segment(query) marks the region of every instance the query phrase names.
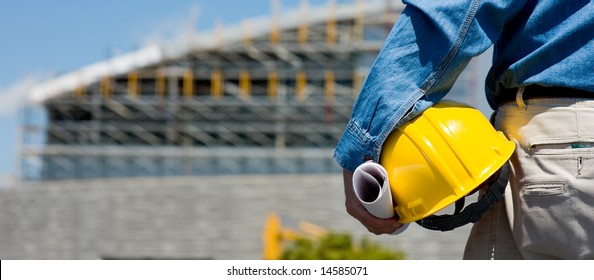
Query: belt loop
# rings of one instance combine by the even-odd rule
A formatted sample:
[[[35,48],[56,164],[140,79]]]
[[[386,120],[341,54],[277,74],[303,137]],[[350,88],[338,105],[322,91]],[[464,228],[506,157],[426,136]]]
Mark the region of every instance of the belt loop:
[[[527,106],[526,105],[523,99],[523,93],[525,89],[525,87],[524,86],[520,86],[517,91],[516,96],[516,102],[519,108],[520,112],[524,112],[525,111]]]

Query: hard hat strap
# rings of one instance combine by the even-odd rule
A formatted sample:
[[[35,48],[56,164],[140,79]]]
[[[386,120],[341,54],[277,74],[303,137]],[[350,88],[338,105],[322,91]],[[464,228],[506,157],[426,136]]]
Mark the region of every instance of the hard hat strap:
[[[433,230],[448,231],[467,224],[477,222],[481,217],[491,206],[499,201],[503,198],[504,192],[507,185],[510,171],[509,163],[506,162],[501,168],[498,176],[494,183],[490,185],[485,195],[481,197],[478,201],[469,205],[461,211],[459,211],[460,206],[457,202],[455,214],[449,215],[433,215],[416,222],[418,224],[425,228]]]
[[[455,207],[454,214],[458,214],[459,213],[463,210],[465,203],[465,197],[463,197],[459,199],[455,202]]]

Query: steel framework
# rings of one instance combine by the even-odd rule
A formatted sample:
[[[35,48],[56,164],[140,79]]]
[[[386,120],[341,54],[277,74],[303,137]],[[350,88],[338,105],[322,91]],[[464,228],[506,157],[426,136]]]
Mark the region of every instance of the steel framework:
[[[330,2],[327,7],[311,9],[304,4],[300,10],[285,15],[274,11],[264,28],[257,27],[255,22],[246,21],[236,28],[242,31],[227,34],[222,26],[203,36],[197,36],[179,51],[180,45],[169,46],[161,61],[119,73],[105,71],[99,79],[62,90],[55,96],[45,98],[39,103],[44,119],[30,111],[26,112],[22,129],[23,142],[20,154],[20,173],[22,180],[47,180],[115,177],[233,174],[317,173],[338,171],[339,167],[331,160],[331,154],[348,120],[359,88],[386,36],[402,7],[395,7],[388,1],[357,2],[349,6],[338,6]],[[208,47],[195,43],[200,38],[208,38]],[[282,18],[297,18],[294,24],[283,24]]]

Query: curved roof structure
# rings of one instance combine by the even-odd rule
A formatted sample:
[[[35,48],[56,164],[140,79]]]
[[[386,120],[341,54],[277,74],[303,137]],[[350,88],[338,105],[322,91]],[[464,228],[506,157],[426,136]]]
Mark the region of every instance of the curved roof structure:
[[[328,5],[309,9],[303,8],[262,17],[247,19],[241,24],[227,27],[223,30],[214,30],[203,32],[158,45],[150,45],[134,51],[116,56],[110,59],[95,63],[71,72],[62,75],[39,84],[33,88],[29,99],[33,102],[40,103],[52,98],[58,97],[79,87],[84,87],[99,81],[104,77],[121,75],[137,69],[157,64],[165,60],[178,58],[198,50],[205,50],[218,48],[222,46],[232,46],[240,42],[247,36],[254,38],[259,38],[267,36],[276,28],[283,30],[295,28],[302,24],[312,25],[327,22],[330,17],[337,21],[359,17],[367,17],[402,10],[405,6],[400,2],[394,2],[383,0],[372,0],[368,1],[359,1],[346,5]]]

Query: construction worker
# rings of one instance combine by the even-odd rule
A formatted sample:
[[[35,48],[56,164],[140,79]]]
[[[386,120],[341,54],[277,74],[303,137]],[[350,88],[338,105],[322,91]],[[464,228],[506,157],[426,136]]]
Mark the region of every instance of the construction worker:
[[[410,0],[404,2],[407,6],[395,24],[365,81],[353,109],[353,114],[335,151],[334,158],[343,168],[347,212],[362,223],[371,232],[377,234],[391,233],[403,226],[397,219],[379,219],[369,214],[354,196],[351,184],[352,172],[365,161],[379,162],[383,145],[390,132],[408,122],[444,98],[469,60],[493,46],[493,62],[486,79],[486,99],[494,111],[492,119],[496,129],[502,131],[516,146],[510,160],[511,170],[505,196],[473,225],[464,253],[464,259],[594,259],[594,93],[594,3],[590,0],[469,0],[433,1]]]

